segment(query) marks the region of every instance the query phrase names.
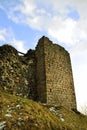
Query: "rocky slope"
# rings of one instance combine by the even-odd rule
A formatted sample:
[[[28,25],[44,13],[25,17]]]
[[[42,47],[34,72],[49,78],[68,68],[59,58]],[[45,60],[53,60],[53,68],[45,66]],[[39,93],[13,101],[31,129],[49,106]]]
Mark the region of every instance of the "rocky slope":
[[[59,107],[47,106],[43,106],[39,103],[34,102],[34,101],[19,97],[20,96],[16,96],[8,94],[8,93],[1,90],[0,91],[0,130],[87,130],[87,117],[79,113],[77,113],[71,110],[65,109],[67,108]]]

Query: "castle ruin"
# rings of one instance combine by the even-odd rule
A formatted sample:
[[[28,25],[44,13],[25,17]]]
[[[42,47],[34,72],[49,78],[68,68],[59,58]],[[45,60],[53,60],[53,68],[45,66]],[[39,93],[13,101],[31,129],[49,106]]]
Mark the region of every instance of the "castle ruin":
[[[36,101],[40,101],[41,103],[45,103],[49,105],[65,106],[71,109],[74,108],[76,108],[76,100],[75,95],[73,78],[71,64],[70,60],[70,56],[68,52],[62,47],[56,44],[54,44],[46,37],[44,36],[40,39],[39,39],[38,43],[34,51],[30,49],[26,54],[22,55],[18,55],[18,51],[16,49],[9,45],[4,45],[0,47],[0,89],[2,89],[12,94],[17,95],[35,100]]]

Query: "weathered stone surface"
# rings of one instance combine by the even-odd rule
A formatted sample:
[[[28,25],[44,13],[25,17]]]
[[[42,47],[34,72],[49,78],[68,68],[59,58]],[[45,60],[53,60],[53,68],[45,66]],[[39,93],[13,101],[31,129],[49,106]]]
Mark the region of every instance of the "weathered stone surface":
[[[48,38],[44,37],[42,37],[39,41],[37,46],[36,49],[37,67],[37,83],[38,97],[41,102],[47,102],[45,103],[52,105],[50,104],[65,106],[69,108],[76,108],[76,101],[75,97],[74,86],[72,72],[70,58],[69,53],[62,47],[56,44],[53,44]]]
[[[18,95],[24,97],[39,101],[43,103],[46,103],[50,105],[65,106],[69,108],[76,108],[76,102],[74,88],[72,72],[70,58],[69,53],[62,47],[56,44],[54,44],[47,38],[46,37],[42,37],[39,41],[37,45],[35,50],[31,50],[31,48],[26,54],[22,55],[18,55],[18,51],[16,49],[9,45],[4,45],[0,47],[0,88],[12,94]]]
[[[1,89],[2,89],[12,94],[18,95],[24,97],[26,97],[34,99],[36,98],[36,94],[35,87],[36,87],[35,82],[35,59],[31,57],[32,58],[27,57],[27,53],[25,56],[19,56],[17,50],[11,46],[9,45],[5,45],[1,47],[0,48],[0,85]]]

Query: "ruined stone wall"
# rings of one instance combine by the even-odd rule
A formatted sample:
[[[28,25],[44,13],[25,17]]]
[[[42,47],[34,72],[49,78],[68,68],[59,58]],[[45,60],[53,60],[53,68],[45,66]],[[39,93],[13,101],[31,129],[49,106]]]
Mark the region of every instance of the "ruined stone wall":
[[[36,81],[36,61],[35,54],[35,50],[31,50],[31,49],[24,55],[23,59],[24,57],[24,60],[27,64],[28,65],[24,67],[25,69],[25,71],[22,71],[25,73],[26,71],[26,77],[27,75],[26,79],[28,80],[28,85],[29,91],[28,98],[30,98],[36,101],[37,99],[37,94]]]
[[[36,59],[36,80],[37,84],[36,82],[37,86],[37,91],[38,97],[38,101],[45,103],[46,103],[46,99],[47,101],[46,96],[46,78],[45,65],[45,61],[44,57],[45,59],[44,50],[44,46],[43,39],[44,38],[40,39],[36,48],[36,53],[35,51]]]
[[[38,51],[39,63],[40,65],[38,69],[39,69],[38,74],[41,77],[43,75],[42,70],[44,67],[46,81],[46,90],[43,90],[43,92],[41,92],[41,94],[46,92],[46,103],[52,105],[52,104],[56,105],[60,105],[72,108],[76,108],[76,101],[75,97],[74,88],[72,72],[70,58],[69,53],[62,47],[58,45],[52,43],[48,38],[44,37],[39,41],[38,47],[39,45],[40,49],[40,50],[44,55],[44,61],[41,54],[40,56]],[[45,47],[44,48],[42,51],[41,46]],[[43,62],[44,62],[44,65],[40,63]],[[38,84],[40,85],[42,83]],[[40,86],[39,87],[40,89]]]
[[[34,99],[36,98],[36,94],[35,96],[36,90],[34,89],[35,85],[35,60],[34,60],[35,58],[31,56],[29,52],[24,56],[19,56],[17,50],[11,46],[9,45],[4,45],[0,47],[0,89],[2,89],[12,94],[17,95],[24,97],[28,97]]]
[[[18,51],[16,49],[9,45],[4,45],[0,47],[0,89],[2,89],[12,94],[18,95],[23,97],[30,98],[34,100],[39,101],[43,103],[46,103],[50,105],[65,106],[69,108],[76,108],[76,101],[75,96],[73,79],[71,65],[69,53],[62,47],[56,44],[54,44],[47,38],[43,36],[38,42],[37,46],[36,46],[35,50],[29,50],[26,54],[22,55],[24,56],[18,55]]]

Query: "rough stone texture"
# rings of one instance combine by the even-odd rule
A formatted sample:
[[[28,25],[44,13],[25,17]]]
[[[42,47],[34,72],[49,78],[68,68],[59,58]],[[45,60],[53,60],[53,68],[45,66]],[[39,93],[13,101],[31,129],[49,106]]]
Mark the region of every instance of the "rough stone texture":
[[[42,102],[45,103],[47,102],[47,97],[46,90],[47,92],[46,87],[46,74],[45,70],[46,72],[45,67],[45,62],[44,47],[43,39],[44,38],[40,39],[40,41],[37,46],[36,49],[36,54],[35,52],[36,58],[36,74],[37,88],[37,95],[38,95],[37,99]]]
[[[34,60],[35,61],[33,57],[29,58],[28,57],[30,55],[30,51],[24,56],[19,56],[17,50],[11,46],[9,45],[4,45],[0,47],[0,85],[1,89],[2,89],[12,94],[18,95],[24,97],[28,97],[34,99],[36,98],[36,92],[34,88],[35,88],[35,64]]]
[[[35,50],[29,50],[26,54],[22,55],[18,55],[18,51],[16,49],[9,45],[4,45],[0,47],[0,89],[2,89],[12,94],[18,95],[24,97],[39,101],[43,103],[46,103],[50,105],[65,106],[69,108],[76,108],[76,102],[74,88],[72,72],[71,66],[69,53],[62,47],[56,44],[54,44],[47,38],[43,36],[39,41],[37,45]]]
[[[56,44],[53,44],[48,38],[44,37],[42,37],[39,41],[39,42],[36,48],[37,66],[37,86],[39,99],[42,102],[46,102],[48,104],[60,105],[65,106],[71,108],[76,108],[76,102],[74,88],[72,72],[70,58],[69,53],[62,47]]]

